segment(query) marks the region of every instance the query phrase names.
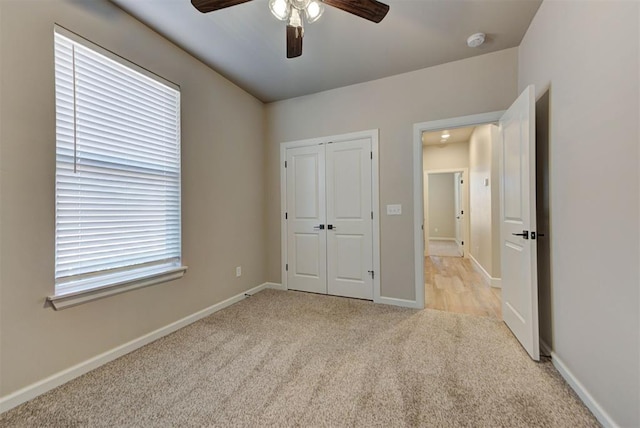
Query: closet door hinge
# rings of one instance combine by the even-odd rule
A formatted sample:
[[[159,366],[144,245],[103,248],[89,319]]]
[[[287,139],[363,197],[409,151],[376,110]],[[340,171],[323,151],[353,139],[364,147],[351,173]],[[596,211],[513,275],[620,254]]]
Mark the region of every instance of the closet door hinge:
[[[372,210],[371,212],[371,219],[373,220],[374,217],[372,216],[374,215]]]
[[[288,271],[288,264],[285,265],[285,270]]]
[[[372,270],[368,270],[368,273],[371,275],[372,279],[374,278],[375,274],[376,273]]]
[[[286,169],[287,167],[287,162],[285,159],[284,166]]]
[[[372,161],[373,157],[373,153],[371,150],[370,154],[370,158]]]
[[[288,212],[285,212],[285,219],[288,219]]]

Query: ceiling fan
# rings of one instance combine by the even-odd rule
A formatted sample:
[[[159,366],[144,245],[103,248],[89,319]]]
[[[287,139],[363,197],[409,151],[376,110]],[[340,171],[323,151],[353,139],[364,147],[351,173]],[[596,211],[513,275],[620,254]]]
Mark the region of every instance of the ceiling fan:
[[[323,13],[323,5],[327,4],[378,24],[386,15],[390,6],[375,0],[269,0],[269,7],[273,15],[280,20],[287,22],[286,34],[287,48],[287,58],[299,57],[302,53],[302,40],[304,31],[303,26],[304,17],[308,23],[316,22]],[[194,7],[202,13],[210,12],[247,2],[252,0],[190,0]]]

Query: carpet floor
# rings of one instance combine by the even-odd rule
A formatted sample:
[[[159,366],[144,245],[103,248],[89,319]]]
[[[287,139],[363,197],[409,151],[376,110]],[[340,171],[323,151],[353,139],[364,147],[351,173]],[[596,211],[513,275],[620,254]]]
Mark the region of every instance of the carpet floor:
[[[0,415],[0,426],[20,427],[221,426],[275,426],[332,427],[353,426],[516,427],[598,427],[596,420],[548,361],[533,363],[502,322],[495,319],[430,310],[419,311],[342,298],[294,292],[267,290],[188,326]]]

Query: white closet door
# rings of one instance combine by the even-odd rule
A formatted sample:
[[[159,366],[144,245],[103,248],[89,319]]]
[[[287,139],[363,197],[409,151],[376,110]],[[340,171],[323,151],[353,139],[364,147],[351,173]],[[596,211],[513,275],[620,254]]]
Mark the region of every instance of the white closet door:
[[[326,215],[325,196],[325,153],[324,146],[315,145],[304,147],[288,149],[286,158],[287,208],[287,242],[288,256],[287,285],[288,289],[326,294],[327,290],[326,272],[326,232],[324,228]]]
[[[360,139],[351,141],[326,144],[326,168],[327,250],[328,294],[373,300],[373,272],[372,211],[372,176],[371,143],[370,139]]]

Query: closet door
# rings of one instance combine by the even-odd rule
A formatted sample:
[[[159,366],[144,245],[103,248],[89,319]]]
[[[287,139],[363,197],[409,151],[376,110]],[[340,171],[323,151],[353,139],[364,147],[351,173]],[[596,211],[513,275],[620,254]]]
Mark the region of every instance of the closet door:
[[[336,143],[326,144],[326,157],[327,267],[328,294],[373,300],[373,264],[372,175],[371,142],[369,138]]]
[[[326,232],[324,228],[326,224],[325,187],[325,153],[324,144],[304,147],[287,149],[286,154],[287,242],[288,259],[287,282],[288,289],[326,294],[327,290],[326,250]]]

